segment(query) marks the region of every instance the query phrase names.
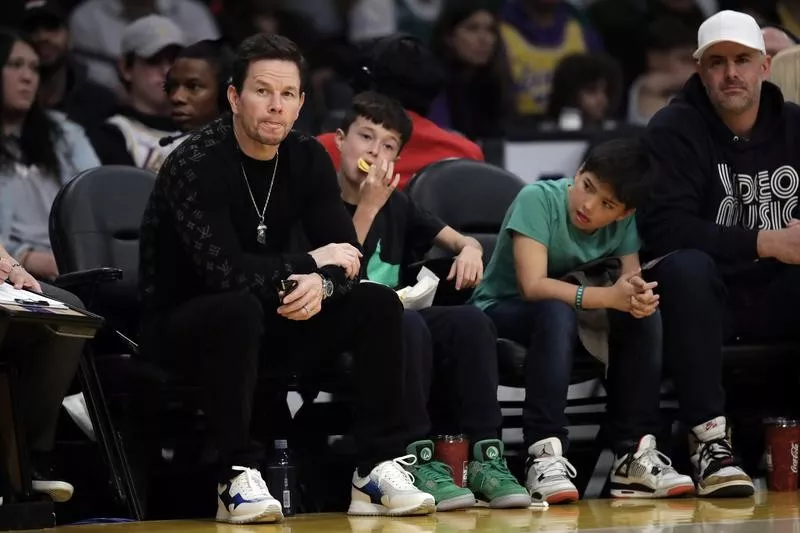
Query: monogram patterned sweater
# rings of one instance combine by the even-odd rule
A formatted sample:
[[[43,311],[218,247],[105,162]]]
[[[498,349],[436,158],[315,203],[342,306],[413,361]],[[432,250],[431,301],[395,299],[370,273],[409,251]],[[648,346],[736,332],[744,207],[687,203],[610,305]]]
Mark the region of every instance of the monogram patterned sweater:
[[[237,148],[230,117],[223,117],[192,134],[167,159],[161,169],[144,215],[141,230],[139,283],[145,316],[161,312],[201,295],[225,291],[250,290],[271,306],[279,305],[275,283],[293,274],[305,274],[317,271],[315,262],[305,249],[292,245],[295,230],[301,227],[312,249],[331,243],[348,242],[358,247],[356,234],[350,217],[342,204],[334,168],[327,153],[315,139],[294,131],[280,144],[278,157],[268,161],[258,161],[245,156]],[[319,271],[334,281],[335,297],[347,293],[357,281],[346,279],[342,268],[325,266]],[[264,208],[274,170],[274,182],[265,213],[266,243],[258,243],[259,212]]]

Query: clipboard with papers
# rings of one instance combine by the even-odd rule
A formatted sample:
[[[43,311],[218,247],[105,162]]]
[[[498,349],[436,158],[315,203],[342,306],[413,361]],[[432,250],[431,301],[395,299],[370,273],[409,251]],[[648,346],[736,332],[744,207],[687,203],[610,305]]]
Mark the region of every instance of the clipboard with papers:
[[[74,308],[65,303],[38,293],[23,289],[16,289],[11,283],[0,283],[0,317],[5,316],[13,321],[26,322],[37,322],[45,324],[57,333],[68,335],[81,336],[88,338],[93,337],[96,330],[102,326],[103,322],[102,318],[86,311]]]

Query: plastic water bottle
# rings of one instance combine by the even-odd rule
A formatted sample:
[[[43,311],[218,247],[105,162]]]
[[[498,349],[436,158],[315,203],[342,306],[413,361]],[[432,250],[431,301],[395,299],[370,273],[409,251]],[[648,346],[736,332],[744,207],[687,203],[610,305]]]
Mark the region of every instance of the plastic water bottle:
[[[267,480],[266,480],[270,493],[282,504],[284,516],[290,516],[296,514],[298,502],[297,495],[297,470],[290,453],[287,440],[274,440],[274,452],[272,457],[266,468]]]

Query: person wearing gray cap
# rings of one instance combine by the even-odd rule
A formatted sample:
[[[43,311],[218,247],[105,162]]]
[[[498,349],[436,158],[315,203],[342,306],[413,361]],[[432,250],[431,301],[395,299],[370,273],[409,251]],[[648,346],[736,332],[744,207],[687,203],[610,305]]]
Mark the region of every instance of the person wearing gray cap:
[[[170,117],[171,106],[164,89],[167,73],[177,54],[185,46],[185,35],[169,18],[158,15],[148,15],[135,21],[127,27],[122,37],[122,54],[118,66],[119,75],[128,92],[128,104],[107,120],[105,124],[91,135],[96,151],[103,164],[116,164],[136,166],[156,172],[177,143],[161,146],[160,139],[177,134],[177,128]]]
[[[800,230],[797,211],[800,188],[800,151],[796,150],[800,131],[800,108],[784,100],[779,88],[768,82],[771,65],[761,30],[753,17],[736,11],[722,11],[707,19],[699,28],[696,71],[676,98],[652,118],[645,134],[660,174],[650,200],[637,215],[648,258],[661,258],[648,276],[659,283],[664,334],[664,359],[676,385],[682,421],[689,429],[699,496],[749,496],[754,492],[752,481],[735,459],[728,436],[722,380],[723,342],[769,342],[798,340],[796,301],[800,298]]]
[[[204,39],[216,39],[220,37],[216,23],[205,2],[196,0],[83,0],[72,12],[69,18],[70,31],[73,37],[73,51],[80,55],[87,62],[91,79],[121,93],[123,88],[118,81],[115,65],[117,58],[123,54],[121,47],[121,36],[130,23],[148,14],[157,14],[169,18],[183,31],[189,44]]]

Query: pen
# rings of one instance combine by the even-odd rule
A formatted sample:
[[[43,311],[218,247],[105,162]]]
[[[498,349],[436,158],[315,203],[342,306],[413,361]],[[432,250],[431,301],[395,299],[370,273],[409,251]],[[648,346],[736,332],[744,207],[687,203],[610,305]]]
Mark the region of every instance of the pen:
[[[18,299],[13,300],[17,303],[24,305],[48,306],[49,306],[48,302],[44,300],[34,300]]]

